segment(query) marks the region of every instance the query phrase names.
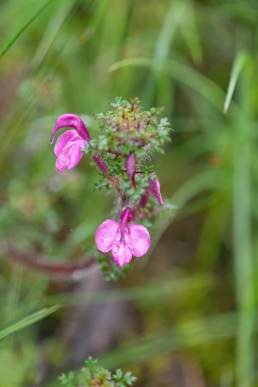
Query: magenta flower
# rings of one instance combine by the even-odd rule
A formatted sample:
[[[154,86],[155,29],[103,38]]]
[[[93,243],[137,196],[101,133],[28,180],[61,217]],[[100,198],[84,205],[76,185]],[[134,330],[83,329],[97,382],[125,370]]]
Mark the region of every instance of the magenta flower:
[[[128,224],[128,213],[126,209],[123,215],[122,215],[120,223],[117,222],[111,219],[106,220],[98,226],[95,236],[96,244],[97,248],[103,253],[111,252],[114,260],[118,266],[122,267],[124,265],[129,263],[134,255],[136,257],[141,257],[146,254],[150,246],[151,242],[150,236],[148,230],[143,225],[137,224]]]
[[[57,131],[65,127],[70,127],[75,128],[66,131],[60,136],[59,136],[57,140],[54,148],[54,152],[57,157],[56,162],[56,167],[57,171],[61,172],[65,169],[71,170],[77,166],[84,154],[84,151],[88,144],[90,140],[90,136],[87,128],[81,118],[73,114],[64,114],[57,118],[55,127],[51,136],[51,142],[53,142],[55,138]]]

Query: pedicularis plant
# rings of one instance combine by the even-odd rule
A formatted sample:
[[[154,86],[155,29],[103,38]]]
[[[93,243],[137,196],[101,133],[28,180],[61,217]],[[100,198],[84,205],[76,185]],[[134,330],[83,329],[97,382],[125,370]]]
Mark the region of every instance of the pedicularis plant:
[[[151,238],[147,227],[151,227],[151,221],[164,203],[160,188],[160,183],[150,162],[153,152],[162,152],[165,144],[169,139],[170,130],[168,120],[161,117],[161,109],[153,108],[148,111],[143,110],[139,100],[135,99],[130,102],[118,98],[111,106],[111,110],[105,113],[101,113],[96,116],[101,132],[96,138],[92,138],[86,125],[79,116],[72,114],[66,114],[59,116],[50,139],[53,143],[57,133],[60,129],[67,128],[58,138],[54,147],[54,152],[56,156],[56,170],[61,172],[75,168],[84,156],[90,157],[98,168],[101,176],[99,187],[109,190],[114,189],[116,196],[116,218],[104,220],[97,228],[95,238],[97,249],[102,253],[106,254],[111,253],[116,266],[121,268],[128,264],[133,257],[143,257],[148,251],[151,244]],[[100,261],[105,272],[107,261],[103,257]]]

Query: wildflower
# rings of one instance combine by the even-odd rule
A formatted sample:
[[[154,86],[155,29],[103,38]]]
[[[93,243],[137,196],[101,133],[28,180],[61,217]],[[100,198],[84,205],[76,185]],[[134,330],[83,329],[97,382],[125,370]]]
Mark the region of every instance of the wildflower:
[[[89,133],[84,123],[81,118],[73,114],[64,114],[57,118],[56,124],[51,136],[51,143],[54,141],[57,131],[65,127],[71,127],[75,129],[66,130],[62,135],[58,137],[54,148],[54,152],[57,157],[56,163],[56,167],[57,171],[61,172],[65,169],[72,169],[76,167],[80,161],[84,154],[85,149],[89,143],[90,139]]]
[[[121,215],[121,219],[119,223],[111,219],[106,220],[98,226],[95,236],[96,245],[99,250],[104,253],[111,251],[113,258],[117,265],[121,267],[130,262],[133,256],[137,257],[141,257],[145,255],[150,247],[151,241],[148,230],[142,225],[139,224],[127,223],[131,220],[132,216],[130,209],[126,209]]]

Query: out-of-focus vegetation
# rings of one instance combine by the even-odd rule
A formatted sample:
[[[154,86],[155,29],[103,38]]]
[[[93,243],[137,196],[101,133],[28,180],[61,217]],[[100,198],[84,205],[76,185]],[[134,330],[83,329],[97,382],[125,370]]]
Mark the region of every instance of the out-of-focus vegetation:
[[[41,385],[56,387],[59,373],[81,366],[89,355],[99,356],[103,365],[113,369],[120,367],[132,370],[137,376],[137,386],[189,386],[252,387],[258,385],[256,332],[257,300],[257,248],[258,244],[256,200],[258,195],[257,121],[258,111],[258,74],[257,70],[258,18],[257,0],[123,0],[2,0],[0,6],[0,113],[1,127],[0,156],[0,232],[1,276],[0,385],[6,387]],[[92,133],[96,130],[93,114],[105,110],[116,95],[128,99],[138,96],[145,107],[162,106],[174,129],[172,143],[166,148],[166,154],[154,160],[167,206],[151,231],[155,238],[150,256],[134,262],[125,279],[110,285],[104,283],[102,274],[95,270],[67,281],[15,263],[24,255],[45,257],[54,262],[74,262],[93,250],[95,227],[110,215],[113,198],[93,189],[99,178],[86,159],[72,173],[60,175],[55,171],[53,150],[48,141],[57,115],[67,112],[83,115]]]

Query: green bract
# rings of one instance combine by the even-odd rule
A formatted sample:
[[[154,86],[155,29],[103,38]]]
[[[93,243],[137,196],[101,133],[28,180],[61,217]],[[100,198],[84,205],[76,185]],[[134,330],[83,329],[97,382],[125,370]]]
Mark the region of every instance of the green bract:
[[[160,151],[164,145],[169,139],[169,135],[170,129],[168,120],[161,117],[162,108],[152,108],[148,111],[143,110],[140,100],[136,98],[129,102],[118,97],[111,105],[112,109],[106,112],[95,115],[101,129],[101,135],[91,145],[100,152],[107,152],[107,157],[115,156],[117,153],[127,155],[133,152],[139,157],[146,155],[146,151],[149,155],[154,151]]]

